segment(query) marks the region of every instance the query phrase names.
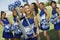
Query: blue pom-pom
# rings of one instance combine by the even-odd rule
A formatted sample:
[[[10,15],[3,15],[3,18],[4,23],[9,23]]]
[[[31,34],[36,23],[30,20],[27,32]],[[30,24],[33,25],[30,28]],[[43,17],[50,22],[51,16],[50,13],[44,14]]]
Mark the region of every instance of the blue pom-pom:
[[[18,7],[22,4],[21,3],[20,1],[16,1],[14,7],[15,7],[19,6]]]
[[[58,15],[56,14],[58,13],[54,14],[51,18],[50,21],[52,24],[56,24],[58,22],[53,20],[56,18],[57,18]]]
[[[23,0],[23,2],[26,2],[28,0]]]
[[[10,4],[9,6],[8,4],[8,10],[12,11],[13,9],[14,11],[14,4]]]

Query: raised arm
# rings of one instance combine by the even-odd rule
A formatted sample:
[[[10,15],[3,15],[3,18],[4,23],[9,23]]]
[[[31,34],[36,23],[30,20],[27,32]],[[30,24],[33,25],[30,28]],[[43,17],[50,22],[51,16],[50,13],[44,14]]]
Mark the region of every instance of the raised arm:
[[[36,3],[39,8],[39,2],[40,1],[36,0]]]
[[[28,0],[26,2],[26,4],[30,4],[28,2]]]

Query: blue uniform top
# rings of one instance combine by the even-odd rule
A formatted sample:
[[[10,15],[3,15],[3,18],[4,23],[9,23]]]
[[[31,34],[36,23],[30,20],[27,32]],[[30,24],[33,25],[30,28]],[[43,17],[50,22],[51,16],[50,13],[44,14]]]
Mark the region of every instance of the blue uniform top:
[[[8,23],[9,25],[9,22],[7,18],[3,18],[5,19],[1,20],[3,23],[7,25]]]
[[[57,9],[53,9],[52,11],[52,15],[53,15],[51,19],[52,23],[56,24],[58,21],[58,19],[55,23],[54,19],[57,18],[58,14],[56,10]]]
[[[46,18],[46,14],[47,15],[44,10],[43,8],[40,13],[40,29],[44,30],[48,30],[49,28],[49,23]]]
[[[57,14],[57,13],[56,9],[53,9],[52,11],[52,15]]]
[[[15,23],[17,21],[15,16],[13,20],[14,20]]]
[[[4,31],[7,32],[11,32],[11,25],[10,27],[9,22],[7,18],[3,18],[5,19],[1,20],[4,24]]]
[[[60,18],[59,18],[55,21],[54,26],[55,31],[56,30],[60,30]],[[57,9],[53,9],[52,11],[52,15],[54,16],[52,16],[54,19],[58,17],[59,15],[56,10]]]
[[[29,25],[25,18],[24,19],[22,23],[23,27],[24,27],[27,34],[28,37],[29,35],[29,37],[33,35],[33,33],[29,27]],[[36,27],[34,23],[34,18],[27,18],[27,19],[29,22],[34,32],[36,33]]]
[[[45,13],[44,9],[42,9],[40,13],[40,16],[44,15]]]
[[[29,25],[26,20],[27,19],[24,19],[22,24],[24,27],[29,26]],[[34,18],[28,18],[29,23],[32,24],[34,23]]]

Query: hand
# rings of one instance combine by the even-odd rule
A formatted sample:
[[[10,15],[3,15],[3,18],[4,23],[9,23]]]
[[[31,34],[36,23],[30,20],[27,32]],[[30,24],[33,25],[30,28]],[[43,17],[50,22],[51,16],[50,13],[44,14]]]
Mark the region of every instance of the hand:
[[[38,28],[36,33],[39,34],[39,30],[40,31]]]
[[[36,37],[37,35],[38,34],[34,35],[33,34],[32,38]]]
[[[55,18],[54,21],[57,21],[58,18]]]

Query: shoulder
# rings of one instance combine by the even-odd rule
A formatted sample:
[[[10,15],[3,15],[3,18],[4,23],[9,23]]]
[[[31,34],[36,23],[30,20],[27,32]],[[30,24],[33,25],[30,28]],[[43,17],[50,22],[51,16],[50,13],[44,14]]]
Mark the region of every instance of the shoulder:
[[[45,8],[44,10],[46,13],[47,9],[47,8]]]
[[[59,8],[57,6],[56,11],[59,11]]]
[[[38,19],[37,18],[35,15],[34,20],[34,21]]]

